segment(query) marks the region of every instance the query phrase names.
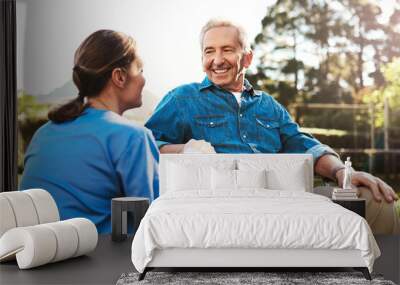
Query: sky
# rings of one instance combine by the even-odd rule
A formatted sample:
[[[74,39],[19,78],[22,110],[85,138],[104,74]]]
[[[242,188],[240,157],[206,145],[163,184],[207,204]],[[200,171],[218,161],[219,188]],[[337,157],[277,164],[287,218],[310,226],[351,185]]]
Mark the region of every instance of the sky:
[[[85,37],[96,30],[104,28],[122,31],[134,37],[138,45],[139,53],[144,61],[144,75],[146,79],[145,89],[161,98],[171,89],[181,84],[202,80],[204,76],[201,66],[201,56],[199,44],[199,31],[209,18],[222,17],[239,23],[247,30],[250,42],[261,30],[261,20],[266,14],[267,8],[275,0],[204,0],[200,1],[180,0],[17,0],[17,40],[18,90],[24,89],[31,95],[44,95],[65,84],[71,77],[74,52]]]

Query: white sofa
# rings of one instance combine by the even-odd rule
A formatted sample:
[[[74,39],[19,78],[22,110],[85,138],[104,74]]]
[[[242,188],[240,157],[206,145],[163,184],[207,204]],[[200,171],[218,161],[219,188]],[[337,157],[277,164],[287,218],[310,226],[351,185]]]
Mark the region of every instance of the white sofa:
[[[90,220],[83,218],[77,218],[61,221],[55,201],[47,191],[40,189],[31,189],[24,191],[16,191],[0,193],[0,215],[1,219],[0,228],[0,262],[16,259],[20,269],[27,269],[54,262],[86,254],[96,248],[98,237],[96,226]]]

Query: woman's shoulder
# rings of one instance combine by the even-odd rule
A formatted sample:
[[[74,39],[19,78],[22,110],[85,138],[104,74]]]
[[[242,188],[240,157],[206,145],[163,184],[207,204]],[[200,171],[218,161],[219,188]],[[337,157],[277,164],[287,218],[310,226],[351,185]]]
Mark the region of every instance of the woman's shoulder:
[[[109,111],[104,113],[100,120],[99,124],[96,128],[102,133],[106,132],[110,136],[114,137],[114,138],[118,137],[125,140],[126,139],[130,140],[135,139],[149,139],[152,135],[150,130],[143,126],[125,117]]]
[[[102,119],[102,123],[100,123],[98,127],[100,132],[105,133],[115,138],[118,137],[121,139],[146,138],[149,130],[142,126],[137,123],[117,114],[111,112],[107,112]]]
[[[151,139],[152,135],[148,129],[122,116],[110,111],[96,112],[94,119],[90,119],[91,131],[90,130],[92,136],[96,136],[98,141],[100,141],[111,149],[117,154],[128,148],[132,147],[132,145],[136,145],[140,142]]]
[[[105,122],[115,127],[116,128],[124,129],[139,132],[143,132],[145,128],[137,123],[125,117],[112,112],[106,112],[103,118]]]
[[[121,142],[134,139],[144,139],[148,137],[148,130],[144,127],[122,116],[110,111],[91,108],[87,108],[82,115],[74,120],[58,124],[50,121],[48,124],[42,127],[41,133],[45,134],[48,136],[53,136],[69,138],[70,137],[75,139],[80,136],[83,137],[89,137],[96,138],[96,140],[106,144],[117,141]]]

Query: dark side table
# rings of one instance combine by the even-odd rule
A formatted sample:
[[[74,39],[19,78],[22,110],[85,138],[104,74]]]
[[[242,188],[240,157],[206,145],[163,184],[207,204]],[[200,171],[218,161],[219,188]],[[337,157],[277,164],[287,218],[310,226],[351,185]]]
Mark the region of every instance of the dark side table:
[[[345,208],[356,213],[364,218],[365,218],[366,208],[366,201],[367,200],[358,198],[356,199],[332,199],[333,202],[340,205]]]
[[[149,206],[149,199],[141,197],[122,197],[118,198],[113,198],[111,202],[111,206],[112,214],[111,212],[112,228],[112,241],[124,241],[127,237],[128,227],[127,223],[128,223],[127,213],[130,212],[133,217],[133,232],[137,232],[136,231]]]

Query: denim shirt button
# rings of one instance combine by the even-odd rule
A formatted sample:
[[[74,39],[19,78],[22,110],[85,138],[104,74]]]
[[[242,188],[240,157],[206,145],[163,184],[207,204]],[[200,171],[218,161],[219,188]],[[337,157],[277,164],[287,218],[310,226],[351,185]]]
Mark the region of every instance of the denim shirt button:
[[[214,122],[210,122],[210,125],[213,126],[214,124]]]
[[[246,137],[246,135],[243,135],[244,140]]]
[[[239,114],[240,117],[243,117],[243,114]]]

